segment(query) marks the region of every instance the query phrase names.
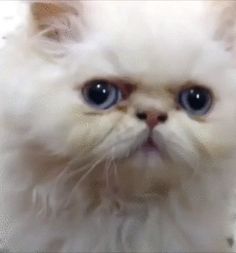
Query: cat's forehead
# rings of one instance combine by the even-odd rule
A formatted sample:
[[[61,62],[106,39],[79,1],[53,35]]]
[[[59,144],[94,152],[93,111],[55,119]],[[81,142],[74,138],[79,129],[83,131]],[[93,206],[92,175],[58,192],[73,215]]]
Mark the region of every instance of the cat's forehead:
[[[193,41],[204,35],[202,30],[207,26],[204,20],[205,8],[201,1],[96,1],[98,2],[91,1],[88,7],[87,19],[93,31],[102,34],[107,39],[122,45],[122,44],[127,43],[127,47],[139,47],[139,48],[152,45],[153,46],[160,46],[168,42],[165,46],[171,45],[170,42],[174,45],[178,42],[179,45],[186,44],[188,40]]]
[[[108,52],[123,75],[127,74],[139,78],[158,80],[165,82],[177,80],[188,78],[189,73],[195,67],[203,53],[207,50],[208,45],[211,41],[209,37],[207,24],[205,23],[206,19],[204,6],[201,1],[101,1],[91,2],[89,11],[92,13],[92,17],[88,15],[91,28],[102,47]]]

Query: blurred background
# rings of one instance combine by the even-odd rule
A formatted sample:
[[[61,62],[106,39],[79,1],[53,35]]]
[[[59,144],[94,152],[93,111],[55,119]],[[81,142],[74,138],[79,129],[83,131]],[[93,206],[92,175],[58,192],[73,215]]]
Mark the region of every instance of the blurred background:
[[[23,22],[25,14],[25,5],[27,1],[13,0],[0,0],[0,47],[1,47],[5,44],[5,40],[8,35],[13,31]]]

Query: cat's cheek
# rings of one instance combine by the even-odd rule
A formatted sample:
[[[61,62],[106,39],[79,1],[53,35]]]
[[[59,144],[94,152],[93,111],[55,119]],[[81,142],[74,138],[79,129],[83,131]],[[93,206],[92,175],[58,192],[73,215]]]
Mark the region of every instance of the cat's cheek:
[[[234,128],[224,125],[224,127],[220,126],[215,123],[216,124],[211,124],[203,126],[199,126],[193,129],[193,134],[197,140],[200,145],[198,145],[198,149],[197,151],[199,152],[200,156],[208,160],[213,160],[226,159],[236,147],[235,139],[232,133],[234,133]]]
[[[77,156],[92,155],[92,152],[96,151],[96,148],[103,143],[106,138],[113,130],[116,123],[117,125],[117,117],[109,117],[105,115],[83,115],[78,118],[74,125],[71,129],[66,140],[65,139],[65,144],[67,148],[68,153],[73,156]]]
[[[205,168],[205,164],[214,161],[226,159],[231,152],[231,151],[235,149],[235,138],[232,138],[232,133],[234,133],[234,124],[229,120],[217,120],[220,116],[219,114],[206,118],[205,121],[199,121],[192,118],[183,112],[182,111],[170,115],[168,123],[164,126],[159,126],[157,133],[154,132],[154,138],[157,138],[163,144],[163,148],[167,155],[174,163],[179,164],[183,163],[191,167],[199,167],[201,163]]]
[[[177,112],[169,112],[169,119],[167,123],[162,125],[157,126],[153,133],[153,137],[155,141],[158,145],[160,150],[161,155],[165,161],[173,165],[178,167],[191,166],[199,160],[199,154],[194,142],[196,141],[192,132],[193,123],[189,122],[192,121],[188,117],[184,112],[179,111]]]
[[[126,114],[121,118],[119,122],[113,124],[113,128],[108,135],[104,137],[103,141],[96,147],[96,151],[103,156],[105,154],[108,158],[117,159],[125,159],[132,155],[135,150],[141,146],[145,142],[148,137],[149,131],[145,124],[143,124],[131,116]]]

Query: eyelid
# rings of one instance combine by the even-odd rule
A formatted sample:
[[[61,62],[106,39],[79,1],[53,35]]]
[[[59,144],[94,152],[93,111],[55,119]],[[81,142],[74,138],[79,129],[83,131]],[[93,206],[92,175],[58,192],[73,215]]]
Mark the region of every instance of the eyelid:
[[[117,106],[121,103],[124,102],[130,96],[134,89],[134,85],[133,85],[126,81],[122,79],[123,80],[117,79],[111,79],[98,78],[94,79],[90,79],[89,81],[85,82],[81,90],[81,92],[86,103],[93,107],[103,111],[108,110]],[[103,86],[104,89],[109,90],[109,95],[105,98],[103,97],[101,101],[96,101],[97,95],[90,97],[90,91],[97,93],[96,92],[97,87],[101,92],[100,87],[98,87],[99,84]],[[110,99],[112,99],[115,93],[116,97],[114,97],[114,101]]]
[[[97,77],[99,78],[94,78],[86,82],[83,86],[82,90],[89,87],[91,84],[92,86],[94,82],[98,82],[100,81],[104,82],[105,81],[109,84],[113,86],[118,88],[121,91],[123,99],[125,100],[126,99],[136,90],[136,85],[124,79],[109,78]]]
[[[186,84],[178,85],[179,86],[172,88],[174,87],[169,87],[169,89],[168,90],[170,95],[174,97],[174,100],[177,108],[179,108],[179,94],[184,91],[193,88],[202,88],[208,91],[210,95],[212,98],[212,107],[213,107],[215,103],[218,99],[216,95],[212,90],[211,88],[207,87],[207,85],[203,85],[193,81],[189,81],[189,82],[184,83]]]

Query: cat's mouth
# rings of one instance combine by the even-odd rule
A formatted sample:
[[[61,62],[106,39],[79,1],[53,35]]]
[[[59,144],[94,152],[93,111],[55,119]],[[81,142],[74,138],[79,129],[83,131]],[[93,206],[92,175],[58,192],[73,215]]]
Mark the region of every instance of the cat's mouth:
[[[128,166],[134,167],[137,168],[151,168],[155,169],[161,165],[162,165],[163,156],[161,147],[159,146],[157,141],[150,135],[150,136],[146,138],[137,146],[133,147],[133,149],[126,153],[123,153],[120,157],[120,159],[126,161],[124,162],[128,162]]]
[[[147,153],[150,152],[158,152],[159,154],[159,149],[157,144],[154,141],[152,137],[148,137],[148,139],[141,145],[140,150],[146,153],[147,151]]]
[[[162,155],[162,145],[159,145],[157,139],[156,141],[153,137],[151,133],[147,135],[138,137],[139,141],[136,140],[128,145],[127,144],[122,142],[119,148],[113,150],[117,153],[115,153],[115,156],[117,160],[127,160],[140,159],[144,161],[149,160],[149,158],[152,160],[156,160],[156,158],[160,159]],[[113,156],[114,158],[114,153]]]

